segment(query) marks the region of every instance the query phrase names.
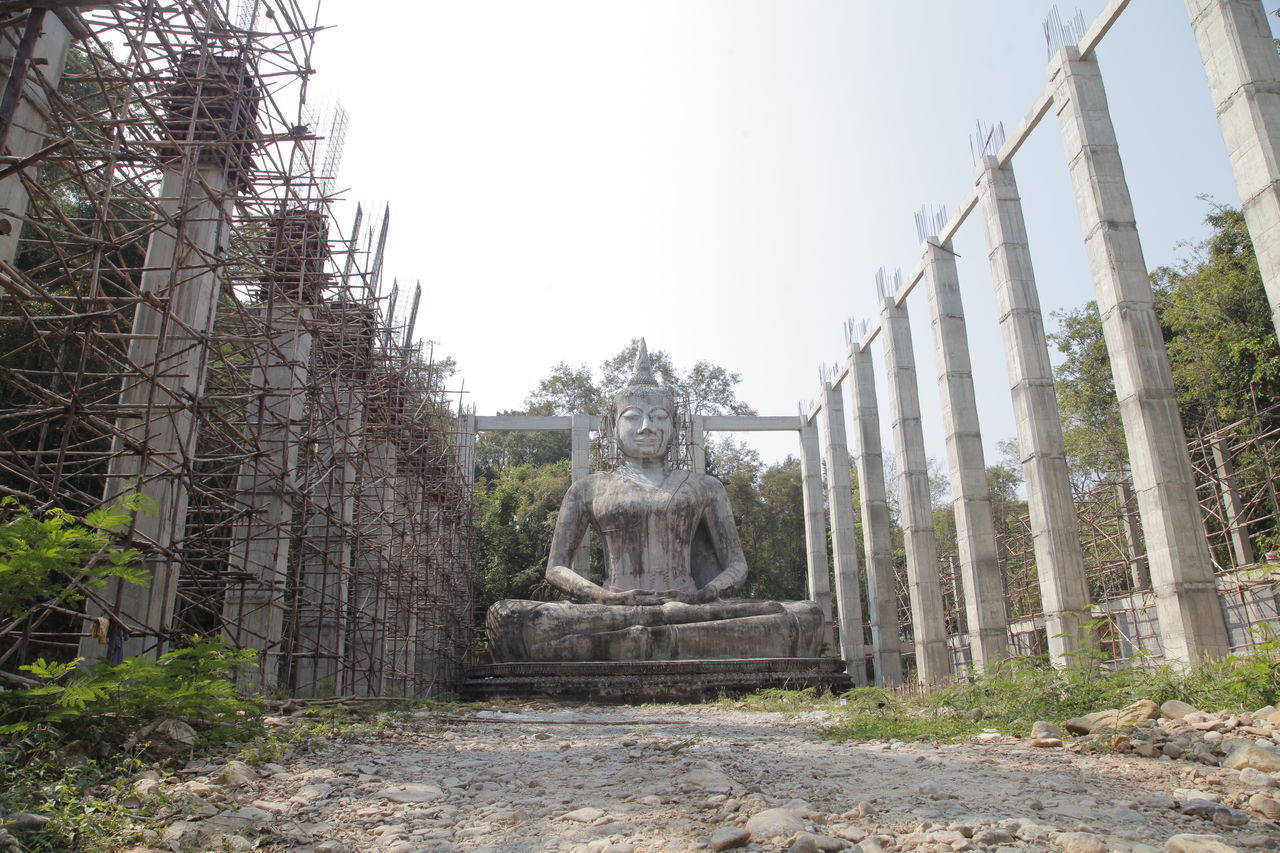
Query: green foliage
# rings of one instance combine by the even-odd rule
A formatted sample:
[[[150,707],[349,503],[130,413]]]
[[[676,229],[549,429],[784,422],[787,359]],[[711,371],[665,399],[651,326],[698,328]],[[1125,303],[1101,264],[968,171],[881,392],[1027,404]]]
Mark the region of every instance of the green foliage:
[[[83,588],[101,588],[109,578],[122,578],[133,583],[146,584],[147,576],[135,564],[139,555],[136,550],[115,547],[112,534],[127,530],[134,512],[149,508],[149,501],[135,494],[88,512],[82,522],[60,509],[50,509],[38,516],[9,496],[0,501],[0,506],[12,512],[9,521],[0,527],[0,617],[17,618],[39,602],[64,603],[80,601]]]
[[[767,688],[737,699],[723,698],[717,703],[722,707],[737,710],[772,712],[802,712],[831,703],[832,698],[829,693],[817,691],[814,687],[795,690],[776,688]]]
[[[257,713],[257,704],[239,696],[235,687],[235,676],[254,664],[254,651],[232,648],[223,638],[190,637],[186,645],[157,657],[135,656],[113,666],[103,662],[84,668],[82,658],[68,662],[36,661],[20,668],[36,679],[35,686],[0,693],[0,737],[41,729],[69,739],[79,739],[108,746],[121,743],[132,731],[163,719],[183,719],[199,723],[213,740],[231,736],[242,727],[244,718]]]
[[[1128,468],[1127,450],[1097,303],[1091,301],[1080,309],[1053,313],[1060,327],[1047,337],[1065,357],[1055,372],[1055,383],[1067,457],[1076,479],[1101,479]]]
[[[1234,422],[1280,399],[1280,348],[1250,237],[1240,210],[1215,204],[1205,218],[1213,232],[1175,268],[1161,267],[1152,273],[1156,309],[1167,349],[1184,425],[1189,433]],[[1077,482],[1101,480],[1128,469],[1128,459],[1111,370],[1096,302],[1091,302],[1079,309],[1055,314],[1060,328],[1048,336],[1065,358],[1054,374],[1068,458]]]
[[[1003,662],[987,674],[918,695],[898,695],[871,687],[850,692],[840,710],[845,718],[823,732],[831,739],[921,739],[948,741],[974,735],[986,728],[1017,736],[1026,736],[1037,720],[1060,722],[1095,711],[1124,707],[1142,698],[1159,703],[1176,698],[1201,708],[1250,710],[1280,701],[1280,672],[1274,654],[1280,643],[1268,639],[1253,653],[1203,665],[1187,671],[1171,666],[1153,667],[1140,657],[1112,670],[1099,664],[1103,654],[1097,649],[1085,650],[1065,668],[1052,668],[1044,658],[1016,657]]]
[[[164,720],[186,720],[198,732],[197,746],[210,747],[251,738],[258,732],[258,703],[237,696],[233,677],[253,660],[253,651],[232,649],[224,640],[192,637],[186,646],[156,658],[133,657],[114,667],[103,663],[84,669],[81,660],[55,662],[41,659],[21,668],[38,681],[30,688],[0,692],[0,808],[5,812],[27,811],[51,817],[49,825],[25,840],[32,850],[108,850],[131,836],[136,819],[116,798],[112,782],[145,766],[140,759],[149,747],[149,726]]]
[[[764,467],[756,453],[740,446],[731,453],[724,449],[732,444],[726,441],[716,455],[714,470],[709,452],[708,468],[724,482],[732,506],[749,572],[745,584],[737,592],[745,597],[772,600],[796,600],[805,598],[807,570],[801,471],[799,461],[792,456],[775,465]]]
[[[570,483],[569,461],[563,460],[540,465],[525,464],[499,471],[492,479],[479,479],[475,493],[475,517],[479,532],[477,553],[478,599],[486,605],[503,598],[529,598],[535,596],[534,587],[542,582],[559,505]]]

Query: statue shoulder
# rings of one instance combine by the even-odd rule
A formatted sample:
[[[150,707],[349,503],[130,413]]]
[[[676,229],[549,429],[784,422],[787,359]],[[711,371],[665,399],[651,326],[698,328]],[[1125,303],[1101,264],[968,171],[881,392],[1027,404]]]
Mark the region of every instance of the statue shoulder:
[[[609,482],[612,476],[610,472],[595,472],[579,478],[571,483],[566,494],[566,498],[573,497],[579,499],[585,499],[596,493],[605,483]]]
[[[687,482],[691,485],[711,495],[725,494],[726,492],[724,485],[718,478],[708,474],[689,471]]]

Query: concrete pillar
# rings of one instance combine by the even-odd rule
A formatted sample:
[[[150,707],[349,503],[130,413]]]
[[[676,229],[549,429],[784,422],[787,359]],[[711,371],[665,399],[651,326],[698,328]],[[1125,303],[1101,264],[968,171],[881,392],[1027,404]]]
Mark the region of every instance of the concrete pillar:
[[[145,652],[163,652],[173,619],[181,557],[172,547],[185,533],[191,463],[196,453],[195,407],[203,393],[207,353],[206,338],[213,325],[220,285],[215,263],[226,238],[234,194],[253,150],[243,139],[256,131],[249,126],[258,94],[250,73],[241,61],[190,52],[175,69],[177,80],[160,99],[171,146],[160,153],[168,159],[158,201],[163,221],[150,238],[139,290],[148,298],[136,304],[127,357],[136,370],[124,381],[119,400],[120,410],[104,494],[106,501],[134,490],[155,508],[135,514],[132,538],[144,551],[144,569],[151,579],[148,587],[117,582],[101,593],[105,609],[116,617],[105,645],[88,636],[81,640],[80,655],[90,660],[104,656],[112,660]],[[158,641],[132,633],[137,628],[162,634]],[[103,610],[91,601],[86,607],[87,616],[98,616]]]
[[[1224,526],[1236,566],[1248,565],[1255,562],[1256,556],[1248,534],[1244,506],[1234,472],[1234,468],[1228,443],[1223,436],[1219,435],[1208,440],[1215,466],[1222,509]]]
[[[350,690],[357,695],[382,695],[384,688],[384,667],[388,596],[387,584],[392,570],[393,526],[397,495],[395,490],[398,450],[388,431],[380,427],[369,431],[362,454],[356,516],[354,522],[357,534],[354,556],[355,570],[351,592],[352,620],[349,630],[353,673]]]
[[[890,399],[891,425],[897,459],[901,513],[912,615],[912,629],[919,680],[926,685],[944,682],[950,674],[943,605],[934,532],[912,338],[907,311],[888,298],[882,302],[880,322]]]
[[[357,459],[365,405],[357,378],[345,369],[348,347],[341,312],[334,312],[334,337],[321,340],[316,374],[324,380],[314,389],[312,434],[315,478],[306,484],[309,496],[303,522],[295,611],[297,640],[292,655],[293,684],[296,695],[329,695],[342,691],[352,565],[353,518],[357,485]]]
[[[1081,58],[1074,47],[1061,50],[1050,65],[1051,84],[1082,226],[1118,398],[1150,566],[1164,652],[1167,660],[1190,664],[1206,658],[1219,658],[1227,654],[1227,632],[1218,599],[1167,354],[1153,304],[1153,296],[1100,71],[1095,57]]]
[[[824,381],[822,388],[822,418],[826,437],[825,456],[828,480],[828,499],[835,566],[837,601],[840,616],[839,631],[841,650],[855,687],[867,686],[866,654],[856,537],[854,522],[843,396],[843,391]]]
[[[43,15],[42,33],[35,43],[21,96],[15,105],[13,119],[4,146],[7,154],[19,159],[31,156],[50,144],[47,131],[49,106],[44,87],[37,77],[42,77],[49,87],[56,89],[62,75],[72,36],[66,25],[56,13],[32,9],[30,13]],[[22,218],[29,210],[29,197],[23,185],[21,172],[0,179],[0,262],[12,265],[23,225]],[[0,64],[6,78],[0,92],[6,87],[15,64],[23,28],[6,28],[0,35]]]
[[[571,483],[590,474],[590,436],[591,416],[587,414],[573,414],[571,421]],[[591,572],[591,558],[590,549],[591,535],[589,529],[584,535],[580,546],[575,556],[573,568],[575,572],[584,577],[589,577]]]
[[[474,486],[475,478],[475,451],[477,439],[477,430],[474,412],[460,411],[458,418],[458,428],[457,439],[459,471],[463,486],[469,491]]]
[[[135,489],[153,508],[137,514],[132,538],[144,549],[144,567],[151,580],[148,587],[116,582],[104,590],[106,610],[113,612],[131,629],[167,630],[173,618],[180,562],[171,545],[184,536],[188,502],[188,467],[195,454],[196,426],[192,404],[202,395],[205,366],[204,336],[212,327],[220,281],[206,259],[220,247],[231,212],[223,169],[211,164],[187,171],[166,171],[159,203],[174,227],[161,226],[149,241],[140,290],[156,300],[136,303],[127,360],[137,367],[126,379],[119,398],[123,415],[117,424],[104,498],[108,501]],[[106,646],[90,638],[82,638],[80,654],[90,660],[107,655],[114,659],[162,649],[163,642],[116,632]]]
[[[900,686],[903,680],[898,610],[892,555],[891,529],[884,476],[878,403],[875,385],[873,356],[869,352],[855,349],[850,356],[849,378],[851,383],[854,414],[855,460],[859,486],[870,622],[875,676],[878,687]]]
[[[815,421],[805,420],[800,431],[800,453],[807,564],[807,585],[808,599],[818,602],[824,615],[824,643],[834,645],[834,628],[829,569],[818,429]]]
[[[704,416],[698,415],[692,415],[689,420],[690,428],[690,438],[691,466],[694,473],[704,474],[706,470],[706,458]]]
[[[1271,307],[1274,325],[1280,330],[1280,60],[1268,25],[1266,8],[1260,0],[1184,0],[1197,41],[1248,226]]]
[[[1001,166],[995,157],[984,157],[978,172],[978,184],[1015,420],[1051,661],[1057,666],[1068,665],[1070,656],[1085,641],[1082,617],[1090,603],[1072,490],[1067,464],[1053,376],[1019,193],[1012,165]]]
[[[960,567],[971,656],[974,669],[982,673],[1008,655],[1008,631],[1002,575],[998,557],[963,306],[954,251],[931,236],[924,245],[925,281],[938,370],[938,382],[953,499]]]
[[[385,636],[383,651],[384,686],[388,695],[404,697],[413,694],[413,671],[416,658],[416,640],[418,632],[418,614],[413,597],[412,575],[418,552],[415,534],[421,529],[421,502],[418,498],[420,483],[418,468],[421,459],[411,452],[411,445],[401,444],[398,449],[398,468],[392,480],[394,492],[391,518],[393,541],[386,579],[387,605],[384,616]],[[397,437],[405,438],[409,430],[404,411],[397,411],[392,428]]]
[[[259,667],[243,673],[241,684],[250,691],[273,690],[278,684],[286,575],[296,494],[295,477],[312,343],[310,306],[279,296],[257,308],[262,337],[249,385],[252,396],[244,429],[252,455],[241,464],[236,483],[236,496],[247,514],[233,529],[228,570],[244,579],[229,586],[223,606],[223,632],[236,647],[257,650]]]

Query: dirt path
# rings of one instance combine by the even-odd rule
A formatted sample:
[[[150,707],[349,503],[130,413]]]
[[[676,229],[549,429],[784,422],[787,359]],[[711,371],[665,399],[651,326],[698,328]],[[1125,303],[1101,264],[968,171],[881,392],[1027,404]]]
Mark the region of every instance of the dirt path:
[[[636,853],[714,849],[777,850],[843,849],[944,851],[1017,850],[1110,851],[1280,849],[1280,826],[1256,814],[1204,804],[1200,816],[1182,813],[1186,802],[1199,799],[1237,804],[1249,796],[1237,771],[1181,761],[1132,755],[1082,755],[1004,737],[940,746],[917,743],[833,743],[817,735],[833,718],[821,710],[797,716],[706,707],[547,707],[517,712],[487,711],[442,720],[427,714],[361,741],[332,743],[276,766],[216,768],[183,784],[182,790],[207,802],[218,814],[169,828],[169,839],[187,844],[195,834],[220,827],[230,834],[203,843],[237,846],[255,834],[273,849],[332,851],[566,851]],[[1220,841],[1174,838],[1186,834],[1219,836]]]

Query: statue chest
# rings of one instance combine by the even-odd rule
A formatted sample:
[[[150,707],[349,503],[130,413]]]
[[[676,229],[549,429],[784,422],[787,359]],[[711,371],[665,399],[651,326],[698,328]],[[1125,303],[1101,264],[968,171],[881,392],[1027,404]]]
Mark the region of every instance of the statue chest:
[[[690,551],[695,533],[706,509],[707,498],[686,482],[671,487],[668,483],[658,486],[628,484],[626,489],[607,489],[595,496],[593,514],[606,545],[611,574],[615,584],[622,588],[643,584],[656,589],[693,587],[690,572]]]

